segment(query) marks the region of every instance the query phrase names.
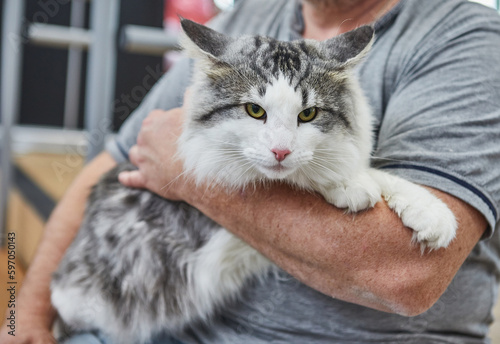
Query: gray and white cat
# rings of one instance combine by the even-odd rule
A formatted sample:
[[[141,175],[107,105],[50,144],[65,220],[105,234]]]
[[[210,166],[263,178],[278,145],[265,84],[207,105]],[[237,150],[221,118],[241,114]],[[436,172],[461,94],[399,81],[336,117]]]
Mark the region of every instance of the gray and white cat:
[[[234,39],[187,20],[182,20],[185,36],[182,45],[196,62],[194,78],[185,126],[179,142],[179,153],[185,168],[199,184],[221,185],[232,191],[270,180],[284,181],[298,188],[319,192],[329,203],[352,212],[372,207],[384,197],[388,204],[400,217],[405,225],[414,230],[414,240],[431,249],[446,247],[454,237],[457,225],[452,212],[438,199],[421,187],[370,167],[370,152],[372,148],[370,110],[353,74],[353,69],[370,49],[374,29],[365,26],[323,42],[308,40],[281,42],[265,37],[246,36]],[[262,277],[274,265],[258,252],[187,204],[165,200],[147,191],[127,188],[118,183],[117,173],[133,167],[124,164],[106,174],[92,191],[82,226],[52,280],[52,301],[65,325],[72,331],[99,330],[118,343],[144,343],[157,332],[168,331],[175,334],[198,321],[207,321],[230,300],[237,299],[240,290],[252,278]]]

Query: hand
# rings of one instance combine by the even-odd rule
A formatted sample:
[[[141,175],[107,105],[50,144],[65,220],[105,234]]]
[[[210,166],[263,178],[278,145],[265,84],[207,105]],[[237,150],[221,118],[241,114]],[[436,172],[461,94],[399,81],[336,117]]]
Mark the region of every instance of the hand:
[[[185,181],[182,177],[183,168],[182,163],[176,156],[177,146],[177,140],[181,133],[184,120],[184,108],[176,108],[168,111],[156,110],[150,113],[143,123],[137,139],[137,144],[130,149],[129,154],[130,160],[139,170],[119,173],[119,181],[126,186],[137,188],[145,188],[163,197],[174,200],[182,200],[182,186]]]
[[[38,321],[30,317],[30,316],[23,312],[16,312],[15,336],[10,335],[8,332],[13,330],[7,326],[9,323],[5,322],[0,329],[0,343],[5,344],[55,344],[57,343],[55,339],[52,335],[51,330],[46,324],[46,320]],[[24,310],[28,312],[30,310]]]

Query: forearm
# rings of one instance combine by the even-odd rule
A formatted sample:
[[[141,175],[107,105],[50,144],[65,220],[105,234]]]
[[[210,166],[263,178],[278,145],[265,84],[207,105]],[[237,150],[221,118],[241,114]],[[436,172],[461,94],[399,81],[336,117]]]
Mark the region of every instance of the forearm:
[[[87,165],[72,184],[49,218],[43,235],[35,256],[27,273],[20,292],[19,307],[21,311],[28,312],[27,316],[39,322],[43,322],[48,328],[52,323],[55,313],[50,304],[50,286],[51,276],[57,267],[66,249],[70,244],[78,230],[83,216],[87,198],[89,194],[91,186],[97,182],[101,175],[115,165],[113,158],[107,153],[103,153]]]
[[[188,202],[257,249],[281,267],[309,286],[330,296],[376,309],[403,314],[417,314],[434,303],[444,290],[484,230],[466,231],[459,229],[458,237],[449,248],[421,255],[419,246],[411,245],[411,231],[403,226],[400,219],[381,201],[372,209],[352,216],[328,204],[321,197],[310,194],[294,192],[284,185],[244,193],[227,195],[224,191],[214,188],[209,191],[193,189],[186,193]],[[477,214],[467,209],[467,205],[443,193],[438,194],[457,214],[472,213],[459,219],[464,229],[478,222]],[[447,259],[454,263],[445,264]]]
[[[144,187],[168,199],[186,201],[251,245],[285,270],[313,288],[333,297],[381,310],[409,315],[423,312],[440,297],[486,228],[486,220],[478,211],[458,199],[439,191],[432,190],[450,209],[456,216],[459,226],[456,238],[449,247],[421,255],[419,246],[411,244],[412,231],[402,226],[402,221],[381,201],[373,209],[353,215],[349,215],[327,203],[321,197],[310,194],[294,192],[286,185],[275,185],[268,188],[248,188],[246,193],[236,193],[228,194],[216,186],[208,188],[197,187],[186,177],[181,160],[175,158],[177,141],[182,129],[184,109],[174,109],[167,112],[155,111],[144,121],[135,146],[129,152],[129,158],[140,170],[120,174],[120,182],[131,187]]]

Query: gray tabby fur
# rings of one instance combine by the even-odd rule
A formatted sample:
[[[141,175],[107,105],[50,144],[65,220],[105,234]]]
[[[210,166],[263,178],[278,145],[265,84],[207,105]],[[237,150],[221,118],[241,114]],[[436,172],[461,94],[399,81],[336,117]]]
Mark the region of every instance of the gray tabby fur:
[[[369,109],[350,71],[369,50],[373,35],[372,27],[363,27],[321,43],[313,41],[280,42],[271,38],[247,36],[234,39],[187,20],[182,20],[185,50],[197,61],[192,90],[185,127],[179,142],[179,153],[185,163],[185,168],[200,183],[221,185],[231,190],[271,180],[281,180],[297,187],[321,193],[328,202],[355,212],[372,206],[384,196],[406,225],[415,229],[415,240],[431,248],[445,247],[454,236],[435,235],[437,224],[433,223],[431,229],[418,227],[420,219],[430,203],[440,221],[455,221],[443,204],[417,187],[369,168],[369,158],[371,147],[371,121]],[[52,301],[59,313],[66,334],[80,331],[99,330],[119,344],[145,343],[159,331],[178,333],[200,321],[208,321],[231,300],[237,300],[239,291],[251,278],[263,278],[272,266],[267,259],[186,203],[169,201],[147,191],[124,187],[117,180],[118,172],[134,168],[129,164],[122,164],[105,175],[93,189],[81,229],[66,253],[52,280]],[[256,102],[277,101],[276,112],[271,104],[266,118],[258,120],[250,117],[243,108],[246,103]],[[289,148],[292,152],[284,161],[277,163],[269,149],[248,148],[247,140]],[[317,118],[302,124],[297,118],[298,112],[313,106],[319,108]],[[400,194],[400,190],[421,194],[422,201]],[[315,141],[314,148],[302,148],[301,140]],[[297,104],[290,114],[280,112],[291,103]],[[416,203],[413,213],[407,213],[409,203]]]

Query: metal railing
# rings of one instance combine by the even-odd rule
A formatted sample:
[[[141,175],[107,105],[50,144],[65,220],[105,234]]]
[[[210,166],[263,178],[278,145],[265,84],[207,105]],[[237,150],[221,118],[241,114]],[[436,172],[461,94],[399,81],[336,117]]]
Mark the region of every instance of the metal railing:
[[[33,16],[35,21],[41,19],[42,23],[30,23],[24,18],[26,7],[26,0],[4,0],[2,40],[2,54],[0,94],[0,114],[2,121],[0,129],[0,138],[2,143],[0,147],[0,246],[4,244],[3,237],[10,188],[18,178],[19,168],[14,175],[12,154],[13,146],[13,128],[17,134],[20,128],[17,124],[21,100],[20,87],[24,44],[32,44],[68,50],[68,64],[67,68],[64,113],[64,129],[77,129],[81,81],[82,55],[84,51],[88,51],[88,56],[84,110],[84,136],[87,140],[86,159],[91,161],[104,147],[106,138],[110,136],[109,128],[112,121],[116,59],[117,38],[120,37],[120,46],[126,52],[160,56],[169,50],[176,50],[178,46],[177,37],[165,33],[162,29],[132,25],[124,26],[120,36],[117,35],[119,19],[120,0],[71,0],[70,26],[51,25],[46,23],[50,17],[55,15],[61,5],[58,1],[43,3],[42,9]],[[84,29],[86,2],[90,2],[90,29]],[[45,147],[47,142],[40,142],[39,146]],[[42,135],[38,138],[43,140],[46,136]]]
[[[25,6],[24,0],[4,0],[4,4],[2,36],[2,50],[1,77],[0,90],[1,94],[0,101],[0,107],[2,123],[2,132],[0,190],[0,224],[3,228],[6,222],[7,203],[12,182],[11,145],[12,139],[11,134],[11,130],[13,126],[17,121],[20,103],[20,79],[22,55],[22,22]],[[0,236],[3,245],[4,235]]]
[[[17,122],[20,100],[21,61],[24,41],[69,49],[70,58],[68,68],[68,87],[66,91],[66,110],[75,112],[75,102],[78,97],[80,80],[76,76],[80,72],[73,70],[81,65],[81,49],[86,48],[89,52],[87,74],[87,86],[85,104],[85,129],[88,134],[87,159],[92,159],[103,149],[110,122],[111,124],[116,60],[116,41],[120,0],[93,1],[91,5],[91,21],[89,30],[83,29],[84,3],[82,0],[72,0],[72,23],[78,27],[68,27],[40,24],[31,24],[26,35],[22,32],[24,21],[25,0],[5,0],[4,5],[2,48],[3,53],[2,66],[1,102],[2,132],[0,199],[0,224],[6,225],[6,212],[10,188],[13,183],[12,172],[12,141],[11,132],[13,127]],[[76,122],[76,118],[71,120],[65,114],[66,122]]]
[[[26,0],[4,0],[2,42],[2,55],[0,96],[2,125],[0,131],[1,142],[0,205],[0,226],[4,226],[6,222],[6,213],[9,191],[13,183],[12,142],[12,128],[17,125],[20,103],[20,82],[22,74],[21,66],[24,43],[68,49],[68,60],[64,114],[64,128],[75,129],[77,124],[81,80],[80,75],[83,51],[88,50],[88,61],[86,77],[86,93],[84,111],[84,128],[87,140],[87,160],[92,159],[103,149],[112,119],[117,47],[120,0],[92,1],[90,5],[90,29],[84,29],[85,7],[86,0],[72,0],[70,26],[63,26],[40,23],[31,23],[26,27],[27,22],[24,18]],[[166,35],[162,29],[129,25],[124,27],[120,36],[120,44],[124,51],[158,56],[163,55],[165,51],[177,49],[177,37]]]

